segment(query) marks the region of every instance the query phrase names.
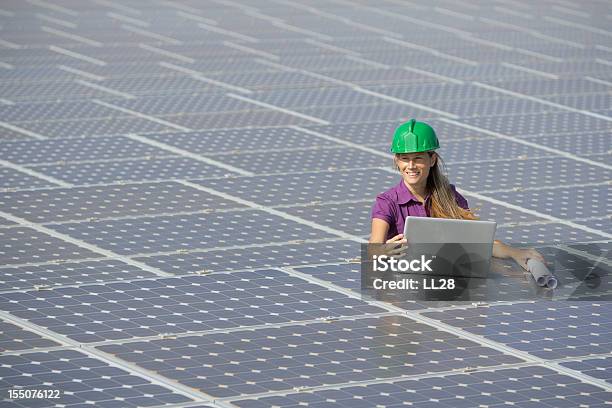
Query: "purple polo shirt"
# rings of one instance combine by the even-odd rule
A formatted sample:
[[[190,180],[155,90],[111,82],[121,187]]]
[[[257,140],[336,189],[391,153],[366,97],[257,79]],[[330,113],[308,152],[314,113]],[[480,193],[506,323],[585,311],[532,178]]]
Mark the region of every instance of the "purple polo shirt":
[[[387,234],[387,240],[403,231],[407,216],[429,217],[426,207],[419,200],[415,198],[402,179],[399,184],[388,190],[378,195],[372,210],[371,217],[381,219],[387,222],[390,227]],[[455,186],[451,184],[451,188],[455,196],[456,201],[461,208],[468,209],[468,203],[466,199],[456,191]],[[426,204],[430,196],[425,199]]]

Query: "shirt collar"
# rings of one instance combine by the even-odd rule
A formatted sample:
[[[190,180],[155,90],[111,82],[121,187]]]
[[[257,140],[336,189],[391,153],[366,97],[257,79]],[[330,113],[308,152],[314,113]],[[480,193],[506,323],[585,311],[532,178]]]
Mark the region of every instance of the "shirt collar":
[[[396,186],[396,190],[398,198],[398,203],[401,204],[405,204],[411,201],[412,200],[418,203],[420,203],[420,202],[411,192],[406,185],[402,179],[399,184]]]

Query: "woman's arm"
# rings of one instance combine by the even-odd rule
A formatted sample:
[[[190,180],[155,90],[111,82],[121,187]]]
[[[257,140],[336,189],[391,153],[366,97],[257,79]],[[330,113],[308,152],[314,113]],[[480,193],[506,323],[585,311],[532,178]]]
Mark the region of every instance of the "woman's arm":
[[[527,260],[532,258],[539,260],[544,263],[546,261],[541,254],[534,249],[524,249],[514,248],[510,246],[505,244],[498,240],[495,240],[493,246],[493,253],[492,253],[494,257],[504,259],[509,258],[513,258],[519,265],[525,269],[527,269]]]

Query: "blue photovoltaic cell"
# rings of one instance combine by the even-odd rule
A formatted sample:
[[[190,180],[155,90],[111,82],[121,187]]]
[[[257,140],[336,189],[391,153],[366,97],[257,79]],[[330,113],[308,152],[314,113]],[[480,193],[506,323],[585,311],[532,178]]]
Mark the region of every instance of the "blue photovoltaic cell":
[[[0,228],[0,265],[19,264],[33,262],[43,262],[65,260],[67,259],[72,260],[99,257],[99,254],[65,241],[42,233],[33,229],[24,227]]]
[[[204,249],[247,246],[275,242],[287,242],[297,240],[331,238],[333,235],[287,219],[261,211],[251,209],[245,211],[215,212],[200,214],[161,216],[116,220],[72,223],[49,225],[50,228],[117,253],[134,255],[160,252],[189,251]]]
[[[22,407],[119,408],[148,406],[331,407],[604,407],[611,401],[610,234],[612,227],[610,199],[612,110],[611,5],[605,2],[439,3],[425,2],[281,2],[162,2],[150,8],[138,2],[56,0],[2,3],[0,16],[0,309],[6,318],[0,325],[0,405]],[[460,302],[449,302],[444,296],[390,292],[373,298],[361,293],[361,243],[369,239],[375,196],[396,186],[402,178],[394,169],[389,146],[396,127],[412,117],[435,128],[447,176],[480,219],[497,222],[496,238],[513,246],[537,248],[560,283],[554,291],[538,287],[513,258],[492,260],[489,278],[459,288]],[[62,398],[6,400],[10,389],[58,388]],[[87,344],[96,349],[76,351],[66,341]],[[524,362],[524,353],[544,360]]]
[[[533,366],[516,369],[504,369],[468,374],[457,374],[437,377],[362,385],[349,385],[340,388],[303,392],[291,393],[254,399],[236,399],[231,402],[240,407],[256,408],[272,406],[287,407],[303,406],[316,407],[360,407],[385,406],[449,407],[466,408],[477,406],[514,406],[533,408],[545,406],[558,407],[572,407],[582,405],[592,407],[604,407],[612,396],[610,392],[596,386],[587,384],[569,376],[560,374],[546,368]]]
[[[612,341],[607,334],[612,328],[611,313],[607,303],[593,304],[586,302],[540,302],[533,304],[521,304],[469,309],[463,309],[426,313],[427,316],[512,347],[547,359],[584,356],[595,354],[609,353],[612,349]]]
[[[12,407],[53,407],[59,404],[66,406],[79,406],[86,403],[102,407],[135,407],[161,405],[175,403],[189,402],[191,399],[118,368],[74,350],[54,351],[30,353],[0,357],[0,363],[3,367],[0,373],[0,389],[2,393],[2,403]],[[26,399],[8,399],[8,389],[16,390],[20,388],[28,389],[59,390],[58,398]]]
[[[5,351],[25,350],[49,347],[58,346],[59,344],[49,339],[44,338],[37,334],[21,328],[11,323],[0,320],[0,350]]]
[[[271,245],[253,247],[233,248],[205,251],[194,250],[187,253],[178,253],[137,258],[137,260],[165,271],[178,274],[208,271],[228,271],[238,269],[256,269],[289,266],[297,266],[333,262],[346,262],[350,260],[354,260],[360,256],[360,247],[357,242],[338,239],[279,242]]]
[[[12,214],[30,221],[42,223],[83,220],[93,221],[110,217],[123,217],[185,212],[202,212],[232,208],[245,208],[242,204],[229,200],[174,182],[139,183],[89,187],[42,189],[34,191],[0,193],[0,204]]]
[[[444,371],[477,366],[483,367],[505,363],[518,363],[522,360],[399,316],[329,321],[328,322],[192,337],[184,337],[162,341],[137,342],[120,345],[100,346],[101,350],[140,366],[163,374],[193,388],[205,390],[215,397],[231,397],[268,391],[290,390],[294,388],[338,384],[349,378],[353,381],[359,381]],[[182,359],[181,349],[192,358]],[[177,351],[168,352],[167,348]]]
[[[258,272],[245,272],[159,279],[55,289],[51,291],[0,294],[0,309],[19,317],[80,342],[125,339],[163,334],[246,327],[255,325],[307,320],[331,316],[353,316],[384,311],[379,308],[291,276],[276,270],[262,270]]]
[[[76,285],[109,281],[149,278],[156,275],[120,261],[100,259],[76,262],[64,262],[11,267],[7,266],[0,267],[0,291],[4,291],[24,289],[32,289],[37,286],[49,288],[58,285]]]

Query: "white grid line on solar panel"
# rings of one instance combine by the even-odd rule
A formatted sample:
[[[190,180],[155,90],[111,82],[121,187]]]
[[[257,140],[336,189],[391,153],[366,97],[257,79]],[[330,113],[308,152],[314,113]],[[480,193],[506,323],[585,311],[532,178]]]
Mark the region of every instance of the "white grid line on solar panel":
[[[609,383],[612,383],[612,378],[610,378],[610,371],[611,361],[609,353],[607,356],[602,356],[599,358],[585,359],[577,361],[567,361],[561,365],[583,372],[588,375],[605,380]]]
[[[553,364],[549,365],[545,359],[533,355],[490,339],[482,335],[469,332],[461,328],[457,328],[424,315],[416,311],[412,311],[408,312],[401,308],[384,302],[376,301],[371,301],[371,305],[376,305],[390,312],[396,312],[401,315],[406,316],[415,321],[474,342],[509,355],[515,356],[524,360],[548,367],[556,371],[595,385],[601,386],[602,382],[596,379],[582,374],[582,373]],[[332,283],[327,282],[290,268],[279,268],[285,272],[292,275],[344,294],[350,297],[361,297],[359,294]],[[607,388],[605,384],[603,384],[604,388]]]
[[[474,310],[459,308],[453,310],[426,312],[427,316],[487,338],[544,359],[577,356],[588,356],[592,353],[609,353],[610,340],[601,336],[609,331],[609,321],[605,320],[607,316],[606,301],[597,304],[585,302],[537,302],[531,305],[526,304],[492,305]]]
[[[58,262],[53,262],[4,266],[0,268],[0,293],[6,293],[18,291],[39,290],[48,290],[63,287],[78,286],[82,284],[104,283],[129,281],[154,277],[155,275],[118,261],[101,258],[95,259],[65,260]]]
[[[1,121],[0,122],[0,127],[2,127],[11,131],[18,134],[23,135],[39,140],[44,140],[48,138],[44,136],[39,134],[12,124]]]
[[[93,373],[99,374],[102,379],[118,378],[122,380],[113,384],[113,389],[123,383],[123,388],[138,390],[144,382],[153,384],[157,386],[153,392],[168,391],[179,394],[192,400],[208,400],[208,395],[193,389],[184,387],[157,374],[140,368],[126,362],[118,360],[112,356],[95,349],[80,347],[79,343],[65,340],[77,350],[62,350],[43,353],[36,352],[19,355],[7,356],[3,359],[15,363],[16,368],[27,369],[29,364],[38,368],[28,375],[32,379],[42,377],[42,381],[56,383],[67,389],[74,389],[68,381],[62,382],[68,375],[72,375],[81,385],[90,382],[82,377],[90,378]],[[78,387],[74,392],[63,392],[61,398],[66,398],[66,395],[78,395],[82,388]],[[81,367],[71,362],[71,360],[84,360]],[[135,394],[128,393],[122,403],[128,403],[129,397]],[[149,388],[141,393],[153,397]],[[48,332],[43,328],[33,328],[37,332]],[[47,354],[51,356],[57,356],[55,360],[42,355]],[[185,398],[177,398],[174,402],[185,401]],[[46,375],[39,368],[48,368]],[[11,317],[8,321],[22,320]],[[39,364],[32,364],[32,360],[38,360]],[[78,399],[73,402],[83,402],[83,399]],[[25,323],[31,330],[32,325]],[[11,374],[16,374],[16,370],[12,370]],[[137,378],[126,378],[126,375]],[[13,378],[7,377],[5,381]]]
[[[499,87],[473,81],[473,85],[479,86],[505,94],[542,104],[547,105],[571,112],[577,113],[612,122],[612,118],[607,116],[598,114],[590,111],[578,109],[568,106],[552,102],[547,100],[532,96],[508,90],[504,88]]]
[[[33,223],[21,218],[2,212],[0,213],[3,217],[12,221],[16,222],[24,227],[23,229],[30,229],[43,236],[49,236],[63,242],[74,246],[86,252],[88,256],[80,256],[81,258],[86,257],[91,257],[92,252],[93,253],[99,254],[107,258],[115,259],[149,272],[159,276],[169,276],[169,274],[150,266],[103,249],[96,246],[63,234],[41,225]],[[52,254],[56,260],[60,257],[56,254]],[[61,245],[59,248],[63,248]]]
[[[300,326],[243,331],[194,337],[183,336],[163,344],[187,350],[192,349],[191,360],[180,364],[180,353],[168,353],[160,349],[159,340],[122,345],[102,346],[98,348],[141,366],[161,372],[166,376],[187,385],[205,388],[216,397],[229,397],[275,390],[290,390],[301,386],[345,383],[347,373],[354,381],[381,378],[392,378],[401,373],[436,371],[449,371],[453,368],[465,368],[471,365],[490,366],[522,362],[518,358],[457,337],[400,316],[371,317],[351,320],[337,320]],[[198,374],[189,372],[193,366],[203,367]],[[146,349],[146,354],[133,351]],[[231,361],[241,361],[239,366]],[[247,381],[255,382],[250,387]],[[161,361],[154,361],[156,355]],[[458,345],[462,350],[454,350]],[[276,381],[276,386],[269,386]]]
[[[0,319],[0,334],[2,338],[0,341],[0,347],[2,350],[2,355],[6,355],[9,352],[14,352],[23,353],[27,350],[32,351],[32,349],[53,348],[60,346],[60,344],[50,339],[45,338],[36,333],[31,332],[7,321]]]
[[[324,227],[317,228],[318,224],[284,213],[283,220],[266,211],[251,208],[234,210],[226,212],[200,213],[184,216],[163,216],[157,215],[141,218],[132,218],[116,221],[110,220],[57,224],[48,224],[46,227],[79,239],[130,257],[159,254],[175,253],[186,254],[196,251],[210,251],[220,249],[260,247],[273,244],[298,242],[337,237],[340,232],[333,234]],[[343,238],[349,234],[341,232]]]
[[[547,405],[561,407],[569,407],[581,403],[586,406],[603,406],[609,397],[609,393],[606,388],[589,385],[576,381],[540,366],[517,364],[506,367],[495,367],[469,372],[455,372],[402,379],[391,379],[386,382],[376,380],[362,383],[332,386],[297,388],[293,390],[268,394],[220,399],[231,402],[234,406],[260,408],[270,406],[280,407],[307,406],[403,406],[441,406],[441,404],[457,407],[492,406],[496,405],[539,406]]]
[[[63,181],[48,175],[36,171],[21,165],[15,164],[11,162],[0,159],[0,166],[14,170],[19,173],[30,176],[37,179],[43,180],[56,185],[66,187],[72,187],[72,184]]]
[[[171,271],[182,274],[187,272],[202,273],[235,270],[236,268],[252,270],[260,270],[268,268],[275,268],[285,266],[302,266],[314,264],[327,263],[351,262],[357,259],[359,255],[359,248],[354,241],[342,240],[326,240],[295,243],[286,243],[276,246],[269,246],[253,249],[222,250],[210,252],[195,252],[184,254],[137,258],[141,261]]]
[[[239,175],[235,167],[232,174],[215,165],[203,163],[204,160],[199,160],[177,156],[163,157],[154,157],[134,158],[118,160],[99,160],[82,164],[76,163],[62,163],[51,165],[39,166],[35,168],[41,172],[69,182],[74,185],[85,186],[103,183],[117,184],[134,180],[143,180],[154,181],[171,180],[179,178],[197,179],[204,178],[225,178]]]
[[[345,86],[347,86],[358,92],[380,98],[381,99],[390,101],[426,111],[436,115],[446,116],[452,118],[457,118],[455,115],[445,112],[417,103],[411,102],[407,100],[401,99],[377,92],[364,88],[354,83],[333,78],[327,75],[320,74],[311,72],[304,69],[290,67],[276,63],[272,63],[258,59],[255,60],[258,62],[287,70],[299,72],[309,76],[323,79]]]
[[[569,152],[550,147],[516,137],[485,129],[475,126],[457,121],[452,121],[453,124],[475,130],[503,139],[526,145],[532,148],[543,150],[562,156],[571,160],[576,161],[610,170],[612,167],[605,164],[575,155]],[[439,118],[443,121],[449,121],[445,118]],[[517,119],[521,122],[521,116]],[[512,123],[511,119],[506,121]],[[474,121],[470,118],[470,122]]]
[[[612,239],[612,234],[607,233],[607,232],[588,227],[538,211],[533,210],[523,207],[501,201],[491,197],[461,188],[458,189],[461,191],[465,191],[466,194],[471,195],[479,199],[491,202],[495,204],[526,213],[531,215],[549,220],[575,230],[580,230],[590,234],[594,234],[598,237]]]
[[[291,276],[277,270],[261,270],[256,272],[233,272],[229,274],[209,276],[191,275],[178,278],[140,280],[134,283],[125,282],[53,289],[49,291],[15,292],[0,295],[6,301],[3,306],[2,317],[10,321],[17,321],[21,327],[37,330],[74,345],[110,340],[150,337],[159,338],[197,331],[224,330],[235,328],[242,330],[255,325],[265,327],[271,324],[309,320],[326,321],[345,316],[360,316],[385,312],[381,308]]]

